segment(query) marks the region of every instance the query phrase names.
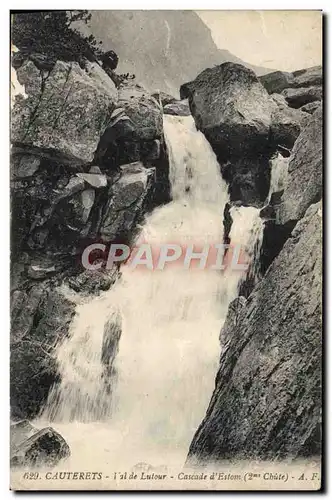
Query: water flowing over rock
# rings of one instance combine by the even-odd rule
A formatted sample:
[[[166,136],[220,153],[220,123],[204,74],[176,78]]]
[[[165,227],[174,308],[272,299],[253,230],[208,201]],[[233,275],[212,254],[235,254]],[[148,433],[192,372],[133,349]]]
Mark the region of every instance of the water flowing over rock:
[[[100,138],[108,123],[117,99],[117,92],[113,83],[98,65],[88,67],[88,71],[82,70],[77,63],[69,63],[57,61],[52,70],[48,71],[38,69],[31,60],[27,60],[17,71],[17,77],[20,83],[24,85],[27,98],[23,99],[16,98],[11,121],[11,140],[15,143],[55,150],[63,161],[69,161],[78,160],[83,163],[91,161]]]
[[[304,218],[297,224],[290,238],[246,303],[241,304],[236,321],[232,320],[231,311],[221,333],[222,351],[215,389],[206,415],[191,444],[188,460],[189,464],[202,464],[227,459],[276,459],[320,455],[321,364],[321,287],[322,257],[321,242],[322,235],[321,204],[315,204],[308,209]]]
[[[205,411],[218,362],[219,352],[218,332],[227,312],[229,302],[236,297],[239,283],[245,273],[207,269],[184,268],[176,263],[166,266],[162,272],[142,266],[138,269],[131,269],[130,260],[121,267],[121,277],[110,290],[89,301],[79,302],[69,336],[59,348],[57,354],[61,380],[51,391],[41,419],[53,419],[55,428],[66,429],[69,445],[77,439],[77,426],[73,420],[84,422],[92,436],[106,428],[112,437],[111,451],[101,446],[97,452],[97,460],[117,461],[130,469],[143,458],[153,463],[161,453],[171,461],[183,464],[191,438]],[[196,130],[192,117],[181,117],[164,115],[164,128],[170,160],[170,174],[172,201],[168,204],[157,208],[147,216],[135,241],[135,248],[145,242],[157,250],[161,243],[178,242],[183,250],[192,244],[223,242],[223,210],[229,198],[227,185],[221,178],[216,157],[203,134]],[[232,243],[242,244],[249,256],[253,255],[255,221],[260,221],[259,210],[248,207],[236,207],[230,234]],[[129,176],[142,176],[142,165],[128,165]],[[192,395],[197,390],[200,395],[193,406]],[[216,261],[212,251],[211,264]],[[175,412],[181,417],[174,419]]]
[[[190,111],[194,117],[197,128],[203,132],[217,155],[223,177],[229,184],[231,202],[237,201],[245,205],[262,206],[269,187],[269,158],[273,149],[271,142],[271,127],[274,126],[275,138],[284,128],[281,121],[287,121],[284,110],[281,111],[252,71],[238,64],[226,63],[219,66],[205,70],[193,81],[182,86],[180,90],[181,98],[189,98]]]
[[[194,12],[92,12],[91,24],[111,46],[98,63],[101,52],[75,57],[78,62],[55,60],[44,53],[16,53],[13,58],[11,180],[12,219],[11,340],[11,465],[23,468],[64,465],[64,470],[92,470],[102,470],[106,462],[114,470],[150,472],[151,476],[167,473],[168,464],[181,470],[188,454],[188,465],[200,465],[234,459],[277,459],[313,456],[320,453],[321,364],[322,184],[322,75],[320,66],[290,73],[277,71],[261,77],[234,56],[215,47],[209,30]],[[129,257],[108,267],[108,252],[115,242],[129,246]],[[94,271],[82,259],[91,244],[103,245],[104,250],[89,253],[88,262],[101,266]],[[116,73],[114,69],[132,65],[134,53],[139,76]],[[113,42],[113,29],[124,46],[122,55]],[[142,59],[142,48],[153,39],[155,46]],[[183,37],[186,19],[192,35]],[[226,242],[227,249],[220,259],[219,249]],[[179,257],[164,252],[168,245]],[[202,44],[193,26],[202,34]]]
[[[113,82],[98,63],[85,61],[85,69],[72,62],[54,61],[49,68],[43,58],[31,55],[14,61],[19,85],[26,95],[15,91],[13,102],[11,165],[12,221],[12,269],[11,404],[14,417],[33,418],[39,413],[46,400],[50,388],[59,378],[58,366],[54,356],[56,346],[65,340],[75,309],[75,303],[62,290],[64,283],[81,296],[89,294],[97,295],[111,287],[118,277],[118,273],[106,272],[104,268],[93,273],[84,269],[81,260],[82,254],[87,245],[103,240],[132,242],[135,237],[136,225],[142,220],[146,211],[169,199],[168,160],[162,136],[162,109],[152,96],[139,86],[122,85],[118,92]],[[130,165],[121,165],[121,159],[117,158],[113,171],[105,170],[103,163],[93,162],[100,141],[116,107],[120,120],[124,109],[127,122],[136,123],[135,134],[128,137],[130,144],[139,144],[138,162]]]

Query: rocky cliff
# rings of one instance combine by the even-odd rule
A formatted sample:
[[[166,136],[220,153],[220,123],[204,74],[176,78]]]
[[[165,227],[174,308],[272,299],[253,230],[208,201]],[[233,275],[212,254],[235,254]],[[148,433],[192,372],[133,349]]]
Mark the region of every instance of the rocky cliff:
[[[105,272],[90,273],[83,268],[81,261],[82,252],[89,243],[102,242],[108,245],[114,241],[130,243],[133,239],[137,223],[142,220],[146,211],[168,200],[168,163],[162,128],[162,108],[159,102],[140,85],[129,82],[116,86],[110,77],[97,62],[85,61],[84,68],[76,62],[58,60],[47,63],[47,55],[21,54],[14,61],[14,77],[11,140],[12,268],[11,402],[13,417],[31,417],[39,412],[51,386],[58,376],[55,358],[55,347],[67,333],[75,308],[74,304],[61,293],[63,282],[76,291],[97,293],[110,287],[116,277]]]
[[[197,123],[221,158],[225,155],[231,167],[230,181],[232,199],[253,203],[242,187],[251,179],[251,192],[263,201],[267,194],[266,190],[252,173],[255,166],[253,151],[266,159],[278,149],[287,157],[288,169],[286,186],[282,190],[271,193],[270,205],[261,212],[266,221],[261,256],[262,278],[246,297],[240,295],[230,306],[226,320],[220,334],[221,356],[213,394],[205,417],[191,442],[187,465],[202,465],[229,459],[245,459],[272,460],[319,456],[321,449],[322,303],[322,117],[322,109],[320,101],[313,115],[302,111],[295,115],[280,93],[290,84],[289,79],[282,84],[280,75],[273,74],[262,79],[271,96],[250,70],[227,64],[205,71],[192,82],[182,87],[182,97],[188,96],[191,109]],[[291,82],[295,90],[298,85],[321,85],[321,70],[316,69],[295,73]],[[236,159],[241,155],[248,160],[245,171]],[[288,143],[281,144],[280,131]],[[241,186],[241,194],[237,196],[235,186]],[[269,169],[272,163],[266,162],[264,168]]]

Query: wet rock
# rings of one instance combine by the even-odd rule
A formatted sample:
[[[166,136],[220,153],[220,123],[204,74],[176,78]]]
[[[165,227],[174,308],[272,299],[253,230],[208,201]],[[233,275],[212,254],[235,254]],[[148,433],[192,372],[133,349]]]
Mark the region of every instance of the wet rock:
[[[114,241],[120,234],[124,236],[129,237],[134,224],[138,217],[143,215],[143,209],[144,203],[147,199],[152,186],[155,173],[154,168],[146,169],[142,163],[139,162],[121,166],[121,178],[111,186],[109,194],[109,201],[105,211],[105,214],[101,224],[100,234],[103,241]]]
[[[100,77],[102,71],[100,67],[89,74],[76,63],[70,62],[57,61],[54,67],[49,71],[39,70],[30,59],[23,63],[17,71],[17,76],[20,83],[24,85],[27,98],[15,101],[11,119],[11,140],[20,144],[36,146],[42,148],[57,150],[64,160],[71,161],[75,158],[84,163],[91,161],[101,136],[105,129],[115,106],[117,95],[114,84],[106,75],[107,85],[103,83],[102,78],[96,77],[96,71]]]
[[[268,194],[270,182],[270,176],[269,157],[263,154],[253,154],[251,155],[244,155],[241,157],[233,157],[224,163],[220,162],[221,168],[221,172],[223,177],[229,185],[230,202],[234,203],[237,202],[241,205],[248,206],[262,207]]]
[[[17,344],[29,334],[33,326],[35,316],[38,308],[45,296],[45,285],[41,284],[42,285],[32,285],[29,291],[19,290],[14,291],[11,298],[11,342]]]
[[[60,460],[70,456],[70,450],[68,445],[62,436],[51,427],[48,427],[40,430],[22,442],[11,451],[10,462],[11,466],[35,466],[33,467],[47,466],[54,467]]]
[[[282,197],[281,203],[277,211],[277,223],[282,225],[290,221],[296,222],[302,217],[309,206],[321,199],[322,193],[322,171],[323,167],[322,152],[322,109],[321,107],[311,116],[307,125],[302,131],[295,143],[289,160],[288,171],[288,181]]]
[[[98,269],[100,270],[86,270],[78,275],[70,277],[67,282],[70,287],[74,290],[84,295],[98,294],[102,291],[109,290],[118,278],[119,273],[117,268],[110,270]]]
[[[264,206],[260,211],[260,217],[267,220],[273,219],[274,220],[276,216],[275,213],[275,209],[273,205],[271,204]]]
[[[152,141],[147,141],[143,144],[142,144],[140,148],[140,152],[141,160],[151,161],[152,160],[157,160],[160,158],[161,154],[161,141],[157,139],[156,139]]]
[[[55,273],[56,269],[54,265],[53,265],[49,267],[41,267],[37,265],[31,265],[28,270],[28,276],[33,279],[43,279]]]
[[[309,103],[322,100],[322,86],[313,86],[315,87],[292,88],[288,88],[283,90],[282,94],[285,98],[289,106],[295,108],[299,108]]]
[[[254,72],[238,64],[232,63],[225,63],[215,67],[207,69],[198,75],[195,80],[181,90],[181,98],[188,97],[191,113],[194,117],[197,128],[203,132],[209,141],[219,158],[234,155],[238,156],[255,151],[264,151],[268,145],[269,132],[271,123],[271,100],[266,90],[260,82]]]
[[[187,100],[183,100],[181,101],[175,101],[169,104],[164,106],[164,114],[174,115],[179,116],[190,116],[191,114],[188,101]]]
[[[287,458],[313,457],[320,454],[321,440],[321,396],[322,274],[322,227],[321,204],[317,203],[308,209],[303,219],[299,221],[280,253],[272,263],[263,279],[256,286],[234,321],[231,316],[227,319],[221,335],[223,345],[215,389],[205,417],[191,443],[188,460],[188,464],[203,464],[233,459],[281,460]]]
[[[319,101],[314,101],[316,102],[311,102],[302,106],[301,106],[300,110],[305,112],[308,113],[312,114],[321,106],[321,102]]]

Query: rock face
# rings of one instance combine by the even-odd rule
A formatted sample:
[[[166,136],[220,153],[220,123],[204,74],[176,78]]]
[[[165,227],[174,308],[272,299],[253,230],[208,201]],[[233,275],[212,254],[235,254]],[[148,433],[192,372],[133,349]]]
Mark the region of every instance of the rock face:
[[[50,388],[58,377],[55,353],[55,347],[68,333],[69,326],[75,311],[75,305],[67,299],[50,282],[44,281],[42,283],[32,284],[28,282],[19,289],[13,290],[11,302],[11,341],[10,384],[11,410],[14,417],[26,416],[35,417],[46,400]]]
[[[308,114],[300,110],[294,109],[288,106],[286,99],[281,94],[272,94],[272,98],[276,106],[272,113],[271,122],[271,140],[274,145],[278,147],[279,146],[285,147],[291,149],[300,133],[300,132],[305,126],[309,118]]]
[[[45,466],[54,467],[60,460],[70,456],[70,450],[68,445],[60,434],[50,427],[39,430],[33,427],[27,420],[12,424],[10,429],[11,441],[11,451],[10,462],[11,466],[25,466],[32,467]]]
[[[107,125],[117,99],[117,92],[115,86],[111,80],[98,65],[88,64],[87,70],[82,70],[77,63],[69,63],[58,61],[50,71],[38,69],[31,60],[27,60],[17,70],[17,76],[20,83],[25,86],[26,99],[17,97],[15,103],[12,114],[11,142],[47,149],[57,150],[63,159],[72,161],[77,160],[83,163],[91,161],[99,140]]]
[[[206,416],[191,443],[188,460],[189,464],[202,464],[227,459],[276,459],[312,456],[320,453],[321,364],[321,315],[322,231],[321,203],[309,207],[303,219],[299,221],[278,257],[274,260],[264,278],[256,287],[248,300],[237,307],[236,317],[230,313],[221,333],[222,351],[215,389]]]
[[[323,163],[322,154],[322,108],[320,107],[314,113],[296,141],[289,161],[288,174],[288,181],[277,212],[277,223],[283,225],[290,221],[294,221],[294,223],[300,219],[311,204],[320,200],[322,195],[322,168]]]
[[[174,115],[179,116],[188,116],[191,114],[189,106],[187,100],[183,100],[181,101],[175,101],[171,103],[164,106],[164,114]]]
[[[121,166],[121,177],[111,186],[109,194],[109,201],[105,209],[105,214],[101,222],[100,233],[104,242],[112,242],[120,235],[124,241],[129,241],[129,237],[132,232],[136,217],[142,213],[142,209],[145,201],[147,201],[147,196],[152,186],[154,178],[154,169],[147,169],[139,162]]]
[[[182,83],[190,80],[207,67],[227,61],[231,61],[249,67],[259,74],[272,71],[265,68],[254,67],[241,60],[226,50],[220,50],[214,42],[210,30],[195,12],[190,10],[164,11],[149,10],[123,11],[119,10],[107,11],[97,11],[91,11],[92,16],[88,27],[84,24],[77,27],[87,34],[92,33],[97,39],[103,41],[103,48],[107,50],[113,50],[119,55],[119,62],[116,70],[120,73],[136,74],[136,80],[151,92],[160,91],[173,95],[178,98],[179,87]]]
[[[15,94],[13,102],[11,166],[12,233],[11,294],[11,406],[13,418],[32,418],[38,415],[46,400],[50,388],[59,378],[56,356],[56,346],[66,336],[75,311],[75,304],[62,294],[63,283],[80,294],[97,294],[110,288],[118,277],[118,271],[113,275],[105,274],[104,269],[91,273],[83,267],[81,260],[84,249],[92,243],[103,242],[107,245],[113,241],[130,244],[135,235],[137,223],[143,218],[146,211],[169,199],[168,160],[163,138],[162,107],[148,92],[138,85],[122,84],[117,91],[113,82],[99,64],[86,61],[85,70],[75,63],[56,61],[46,67],[44,59],[30,54],[29,59],[19,58],[15,63],[18,83],[22,91]]]

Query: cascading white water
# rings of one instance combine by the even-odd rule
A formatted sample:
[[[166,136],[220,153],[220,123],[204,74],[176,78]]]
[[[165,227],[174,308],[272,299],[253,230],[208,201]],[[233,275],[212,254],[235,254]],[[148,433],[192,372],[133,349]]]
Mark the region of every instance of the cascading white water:
[[[227,270],[223,272],[209,269],[184,269],[180,266],[170,266],[161,271],[131,269],[124,264],[121,278],[111,290],[94,299],[80,303],[68,338],[58,347],[58,359],[61,383],[51,391],[42,419],[55,421],[51,424],[67,439],[72,451],[70,463],[73,467],[88,467],[90,460],[96,466],[104,467],[105,463],[132,467],[136,462],[165,463],[184,462],[190,442],[204,415],[212,393],[219,360],[219,333],[227,312],[229,302],[236,297],[238,284],[244,272]],[[207,140],[195,127],[192,117],[164,117],[164,127],[170,159],[170,177],[173,202],[156,209],[147,217],[139,240],[155,245],[163,243],[194,244],[223,243],[223,211],[228,198],[227,186],[220,176],[217,160]],[[104,372],[101,357],[104,325],[108,320],[118,322],[118,316],[122,319],[122,333],[116,362],[117,378],[112,398],[103,383]],[[241,207],[232,209],[233,224],[230,239],[245,247],[247,255],[252,256],[257,234],[255,228],[259,210]]]
[[[279,152],[276,157],[271,161],[271,174],[269,194],[268,193],[267,203],[269,203],[271,199],[272,194],[278,192],[282,191],[285,187],[287,182],[288,174],[288,168],[289,158],[284,158]]]

